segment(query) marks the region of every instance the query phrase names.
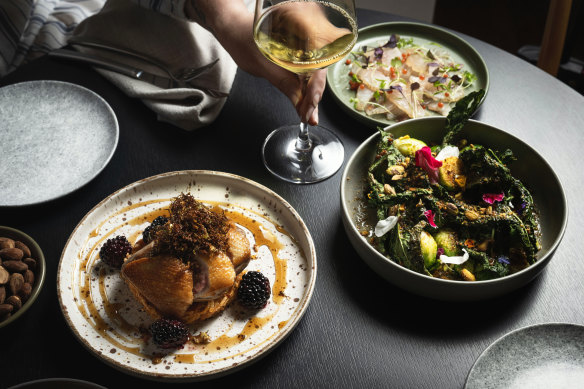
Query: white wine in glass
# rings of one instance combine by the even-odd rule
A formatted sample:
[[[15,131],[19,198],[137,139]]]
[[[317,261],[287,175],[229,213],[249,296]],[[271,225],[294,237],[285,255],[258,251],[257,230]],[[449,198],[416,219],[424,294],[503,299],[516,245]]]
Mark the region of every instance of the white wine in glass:
[[[261,53],[279,66],[297,74],[303,85],[302,95],[311,76],[317,69],[324,68],[338,61],[351,51],[357,39],[357,27],[354,0],[321,1],[298,0],[272,1],[257,0],[255,10],[254,39]],[[330,177],[341,167],[344,159],[344,148],[340,139],[331,131],[321,126],[310,126],[302,121],[300,124],[283,126],[275,130],[266,138],[262,150],[263,161],[268,170],[280,178],[293,183],[314,183]]]

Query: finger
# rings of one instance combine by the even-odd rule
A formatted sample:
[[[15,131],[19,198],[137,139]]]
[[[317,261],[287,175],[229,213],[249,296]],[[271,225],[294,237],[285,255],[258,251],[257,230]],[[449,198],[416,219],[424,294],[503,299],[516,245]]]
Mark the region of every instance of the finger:
[[[318,125],[318,105],[313,111],[310,117],[309,124],[314,126]]]
[[[292,103],[295,108],[300,104],[302,97],[301,85],[299,80],[297,76],[293,73],[285,71],[281,75],[278,83],[274,83],[277,87],[283,94],[287,96]]]
[[[310,122],[318,122],[318,111],[315,111],[321,99],[326,81],[326,71],[320,70],[313,74],[308,83],[306,90],[299,107],[297,107],[298,114],[303,122],[313,123]]]

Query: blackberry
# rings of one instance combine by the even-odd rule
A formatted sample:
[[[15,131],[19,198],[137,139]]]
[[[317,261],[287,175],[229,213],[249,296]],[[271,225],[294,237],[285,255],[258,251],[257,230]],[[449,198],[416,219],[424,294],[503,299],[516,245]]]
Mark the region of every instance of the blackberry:
[[[267,304],[271,293],[269,280],[260,272],[256,271],[248,271],[243,276],[238,288],[237,295],[238,299],[243,306],[254,309],[263,309]]]
[[[146,244],[150,243],[154,238],[155,236],[156,230],[161,226],[162,226],[168,222],[168,218],[163,216],[158,216],[153,220],[151,224],[144,229],[143,234],[143,239]]]
[[[181,321],[173,319],[162,318],[153,322],[150,327],[150,333],[155,344],[162,348],[168,349],[173,348],[182,348],[189,338],[189,328]]]
[[[113,238],[108,239],[101,248],[99,253],[100,259],[109,265],[116,268],[121,268],[122,265],[127,254],[131,253],[132,249],[131,245],[125,236],[120,235]]]

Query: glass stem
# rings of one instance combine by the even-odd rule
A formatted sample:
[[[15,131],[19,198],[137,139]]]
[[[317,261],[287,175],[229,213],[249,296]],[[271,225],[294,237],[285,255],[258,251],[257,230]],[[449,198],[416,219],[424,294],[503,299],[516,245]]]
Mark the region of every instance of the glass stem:
[[[299,132],[296,142],[295,146],[298,151],[304,151],[310,149],[312,144],[309,134],[308,127],[308,123],[303,122],[301,117]],[[299,76],[301,83],[302,87],[301,92],[301,103],[304,98],[307,87],[308,82],[310,78],[310,74],[300,74]]]

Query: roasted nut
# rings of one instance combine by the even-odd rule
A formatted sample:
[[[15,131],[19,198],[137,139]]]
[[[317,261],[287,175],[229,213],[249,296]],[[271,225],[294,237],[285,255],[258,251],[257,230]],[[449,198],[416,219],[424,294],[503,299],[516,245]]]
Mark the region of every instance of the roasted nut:
[[[21,298],[15,295],[12,295],[6,299],[5,303],[8,304],[12,305],[14,307],[13,312],[19,310],[22,306],[22,302]]]
[[[456,215],[458,212],[458,208],[455,204],[451,203],[447,203],[446,205],[446,209],[447,213],[454,215]]]
[[[461,274],[462,278],[467,281],[476,281],[476,279],[474,275],[467,269],[462,269]]]
[[[403,175],[401,175],[397,174],[399,175],[395,175],[392,177],[392,181],[396,181],[402,179],[403,177]]]
[[[465,210],[465,216],[468,220],[473,221],[478,219],[479,218],[479,214],[476,212],[471,210],[467,210],[466,212]]]
[[[0,250],[0,258],[1,258],[6,261],[11,260],[16,260],[20,261],[23,258],[24,254],[22,250],[18,248],[14,247],[12,248],[5,248]]]
[[[8,260],[3,262],[3,267],[7,270],[13,273],[24,273],[28,268],[27,264],[19,260]]]
[[[0,237],[0,249],[9,248],[13,248],[15,247],[15,243],[12,239],[4,237]]]
[[[18,295],[21,299],[23,303],[27,301],[30,296],[32,292],[32,285],[28,283],[24,283]]]
[[[35,277],[33,272],[29,269],[24,272],[23,276],[25,283],[30,283],[31,285],[35,283],[34,282]]]
[[[1,317],[12,312],[14,309],[13,305],[9,304],[0,304],[0,317]]]
[[[19,249],[23,252],[23,257],[29,257],[32,255],[30,250],[28,246],[24,243],[20,241],[15,241],[15,247]]]
[[[18,294],[25,283],[22,274],[18,273],[13,273],[10,277],[10,279],[8,285],[10,294],[13,295]]]
[[[386,194],[395,195],[396,195],[396,192],[394,188],[388,184],[384,184],[384,191]]]
[[[405,172],[405,168],[403,166],[399,165],[391,165],[386,171],[387,174],[391,176],[404,174],[403,173]]]
[[[5,300],[6,296],[6,290],[4,286],[0,286],[0,304],[3,304]]]
[[[36,260],[32,258],[28,257],[30,258],[25,258],[22,260],[26,265],[27,263],[28,269],[29,269],[33,271],[36,270]]]
[[[8,283],[10,277],[10,273],[2,266],[0,266],[0,285],[4,285],[4,284]]]

